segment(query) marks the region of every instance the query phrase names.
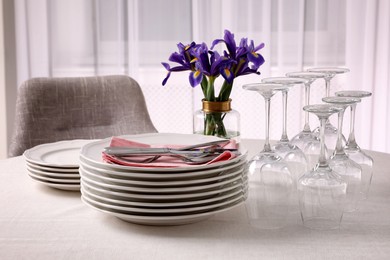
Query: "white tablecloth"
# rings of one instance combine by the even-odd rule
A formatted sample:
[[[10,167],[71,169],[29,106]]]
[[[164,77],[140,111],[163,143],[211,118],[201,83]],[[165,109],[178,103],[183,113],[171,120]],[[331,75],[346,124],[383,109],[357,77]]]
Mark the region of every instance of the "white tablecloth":
[[[229,211],[218,214],[204,221],[188,225],[163,227],[145,226],[128,223],[90,208],[81,202],[79,192],[70,192],[53,189],[34,182],[28,176],[23,157],[16,157],[0,161],[0,259],[161,259],[342,259],[390,259],[390,154],[370,152],[375,161],[374,174],[369,199],[362,203],[359,212],[344,214],[341,230],[327,231],[315,231],[303,227],[298,217],[292,218],[289,226],[279,230],[263,230],[253,229],[248,223],[244,205],[239,206]],[[243,144],[250,149],[250,157],[261,149],[261,142],[254,140],[244,140]]]

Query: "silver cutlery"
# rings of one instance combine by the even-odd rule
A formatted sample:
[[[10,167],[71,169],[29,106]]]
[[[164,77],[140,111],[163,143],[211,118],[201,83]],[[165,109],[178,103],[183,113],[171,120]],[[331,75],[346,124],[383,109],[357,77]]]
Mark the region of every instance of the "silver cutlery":
[[[105,147],[104,152],[108,155],[113,156],[121,160],[134,163],[151,163],[157,160],[162,156],[171,156],[176,157],[189,164],[200,164],[205,163],[212,160],[218,156],[222,153],[226,151],[230,151],[236,154],[239,154],[238,149],[226,149],[220,146],[221,144],[230,142],[228,140],[219,140],[215,141],[187,146],[180,148],[145,148],[123,147]],[[148,156],[148,158],[142,159],[136,159],[140,156]]]
[[[201,164],[206,163],[214,159],[220,155],[218,154],[207,154],[209,155],[194,157],[188,157],[190,156],[181,155],[173,156],[181,160],[187,164],[192,165]],[[151,163],[155,161],[159,158],[162,156],[156,156],[150,157],[142,160],[132,159],[138,157],[120,157],[114,156],[123,161],[129,162],[132,163],[144,163],[146,164]]]
[[[218,145],[219,144],[230,142],[227,140],[219,140],[216,141],[198,144],[184,147],[180,148],[145,148],[123,147],[105,147],[104,152],[109,155],[116,156],[146,155],[189,155],[200,156],[206,154],[214,154],[223,153],[224,151],[228,151],[237,152],[237,149],[225,149]],[[202,149],[197,149],[195,148],[207,147]]]

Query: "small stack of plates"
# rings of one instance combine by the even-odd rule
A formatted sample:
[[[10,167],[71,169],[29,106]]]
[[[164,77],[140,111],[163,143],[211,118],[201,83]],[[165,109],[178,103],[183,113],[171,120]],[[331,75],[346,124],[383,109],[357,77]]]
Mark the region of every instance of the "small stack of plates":
[[[70,141],[64,141],[39,145],[25,151],[23,155],[26,161],[28,173],[33,180],[51,187],[63,190],[69,190],[80,191],[79,158],[79,152],[82,146],[92,141],[90,140],[72,140]]]
[[[152,225],[178,225],[196,222],[212,216],[216,213],[230,209],[240,204],[245,200],[247,192],[247,182],[246,151],[240,147],[241,155],[231,160],[205,165],[171,168],[162,168],[134,167],[103,163],[101,153],[104,147],[108,147],[111,139],[105,139],[87,144],[81,149],[80,158],[81,191],[83,202],[93,208],[127,221],[139,224]],[[215,137],[199,135],[171,134],[163,134],[146,134],[120,137],[122,138],[148,144],[173,144],[188,145],[219,140]]]

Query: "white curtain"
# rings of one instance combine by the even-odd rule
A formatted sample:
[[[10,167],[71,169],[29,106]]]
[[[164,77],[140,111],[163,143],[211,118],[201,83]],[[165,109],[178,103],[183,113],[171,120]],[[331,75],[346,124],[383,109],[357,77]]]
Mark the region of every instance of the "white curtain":
[[[332,81],[331,93],[344,89],[355,89],[373,91],[373,97],[364,99],[357,109],[356,137],[359,144],[364,148],[390,152],[390,110],[386,100],[390,98],[389,81],[390,3],[386,0],[206,0],[49,0],[15,0],[16,18],[18,79],[19,84],[28,78],[40,76],[54,77],[114,74],[127,74],[136,79],[142,87],[152,119],[160,132],[192,133],[192,112],[200,106],[201,92],[199,88],[192,89],[188,82],[188,74],[184,72],[172,74],[166,86],[160,86],[166,73],[160,63],[168,60],[169,54],[175,51],[177,42],[187,43],[193,41],[206,42],[210,47],[212,40],[223,37],[223,29],[229,29],[234,33],[237,41],[244,36],[254,40],[258,44],[263,41],[266,46],[262,52],[267,62],[261,67],[261,77],[253,75],[236,79],[232,95],[234,108],[241,113],[241,133],[243,138],[264,138],[264,106],[261,97],[247,93],[241,88],[242,84],[260,80],[264,77],[281,76],[290,71],[297,71],[316,66],[345,66],[351,69],[350,73],[336,76]],[[291,139],[303,127],[303,89],[299,86],[289,92],[289,106],[288,133]],[[272,101],[271,139],[279,139],[281,134],[281,96],[275,96]],[[324,93],[324,82],[316,81],[312,88],[312,103],[319,103]],[[348,116],[347,112],[344,134],[349,132]],[[317,124],[317,119],[311,118],[313,129]]]
[[[390,152],[390,108],[389,104],[390,94],[390,54],[389,50],[390,42],[390,1],[386,0],[369,1],[363,0],[349,0],[347,3],[348,7],[346,15],[347,19],[346,44],[346,65],[351,69],[346,88],[364,90],[373,92],[373,97],[364,99],[358,106],[356,115],[357,119],[356,126],[357,135],[356,137],[362,147],[385,152]]]

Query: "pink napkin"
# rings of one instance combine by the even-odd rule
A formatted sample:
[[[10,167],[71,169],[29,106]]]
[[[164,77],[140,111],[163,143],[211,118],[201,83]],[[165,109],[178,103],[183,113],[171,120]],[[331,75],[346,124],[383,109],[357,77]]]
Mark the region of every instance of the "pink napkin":
[[[102,157],[105,162],[113,164],[117,164],[121,165],[139,167],[186,167],[197,166],[211,164],[217,162],[229,160],[235,158],[236,156],[235,154],[229,151],[225,151],[214,159],[203,164],[188,164],[179,158],[171,156],[162,156],[155,161],[150,163],[129,162],[117,157],[109,155],[104,152],[102,153]],[[168,144],[164,145],[151,145],[137,142],[116,137],[112,137],[110,144],[110,147],[121,147],[144,148],[177,148],[184,147],[187,145],[172,145]],[[227,141],[226,145],[222,144],[221,147],[228,149],[236,149],[238,144],[233,140]],[[133,161],[141,161],[151,156],[142,157],[141,155],[136,157],[128,157]]]

